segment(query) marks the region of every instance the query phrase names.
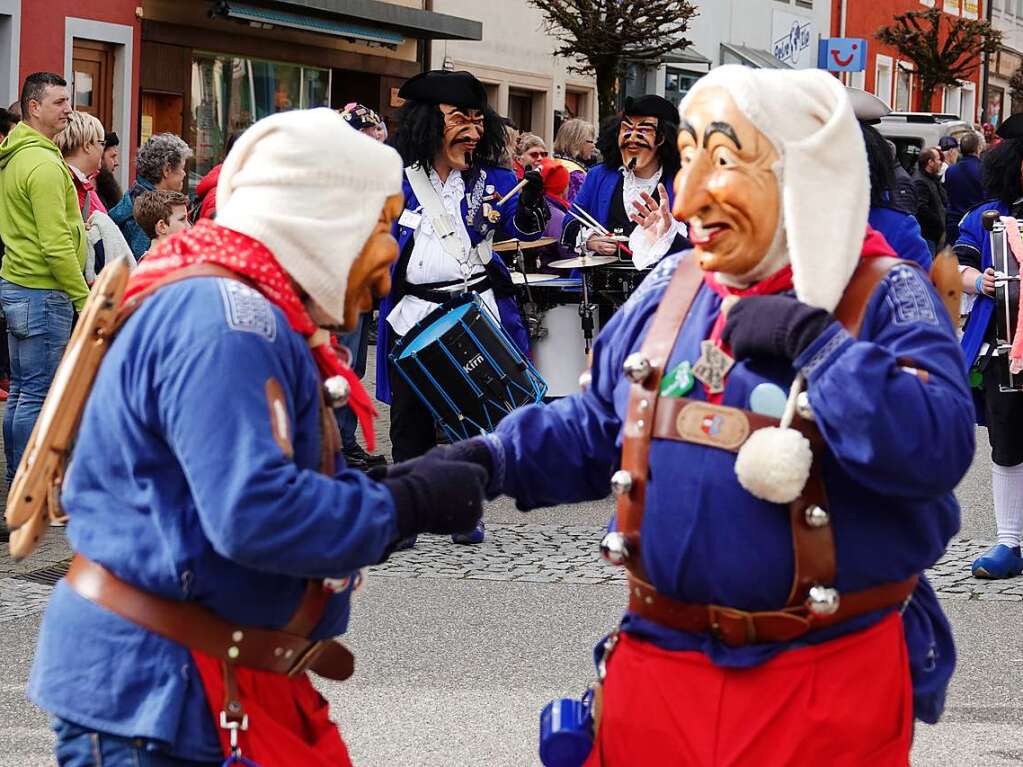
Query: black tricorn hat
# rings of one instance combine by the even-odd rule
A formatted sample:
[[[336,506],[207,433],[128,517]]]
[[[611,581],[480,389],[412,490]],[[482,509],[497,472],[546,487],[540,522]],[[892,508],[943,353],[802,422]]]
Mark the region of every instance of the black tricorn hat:
[[[1010,140],[1023,138],[1023,113],[1017,113],[1012,115],[1002,122],[996,131],[997,135],[1003,139]]]
[[[658,118],[662,122],[670,122],[678,125],[679,119],[678,109],[670,102],[664,98],[656,95],[646,95],[636,98],[628,97],[625,101],[623,114],[632,117],[641,117],[646,116]]]
[[[415,75],[404,83],[397,94],[404,99],[440,104],[449,104],[464,108],[483,109],[487,101],[486,90],[480,81],[468,71],[460,71],[431,70]]]

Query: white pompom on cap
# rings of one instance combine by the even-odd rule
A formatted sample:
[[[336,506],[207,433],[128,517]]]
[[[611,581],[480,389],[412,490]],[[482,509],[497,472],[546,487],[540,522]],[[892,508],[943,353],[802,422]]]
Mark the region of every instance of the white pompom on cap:
[[[794,428],[766,427],[753,433],[739,449],[735,464],[735,472],[741,486],[755,497],[774,503],[787,504],[799,497],[809,477],[813,456],[809,440]]]

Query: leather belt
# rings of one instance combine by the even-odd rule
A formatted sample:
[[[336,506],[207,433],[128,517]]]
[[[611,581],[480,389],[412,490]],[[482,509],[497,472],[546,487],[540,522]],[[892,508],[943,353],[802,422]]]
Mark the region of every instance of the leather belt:
[[[822,616],[810,612],[806,606],[788,607],[779,610],[753,612],[715,605],[686,603],[661,594],[653,586],[630,573],[629,578],[629,610],[646,619],[663,626],[690,633],[710,633],[728,646],[737,647],[755,643],[782,642],[791,641],[813,630],[828,627],[867,613],[904,604],[910,599],[918,580],[916,575],[902,581],[886,583],[876,587],[855,592],[843,592],[837,611],[830,615]]]
[[[450,280],[437,282],[417,284],[409,283],[404,287],[404,294],[412,296],[428,302],[442,304],[463,292],[474,291],[478,293],[482,293],[493,288],[491,279],[487,272],[476,274],[468,277],[468,285],[461,290],[444,290],[444,288],[452,288],[465,285],[466,280]]]
[[[349,678],[354,670],[354,657],[346,647],[335,640],[313,641],[302,635],[313,628],[311,618],[320,611],[321,604],[329,597],[319,581],[311,582],[303,601],[285,630],[273,630],[233,624],[198,604],[173,600],[157,596],[126,582],[80,554],[75,554],[65,580],[81,596],[149,631],[191,649],[222,660],[228,664],[293,676],[310,669],[321,676],[339,681]]]

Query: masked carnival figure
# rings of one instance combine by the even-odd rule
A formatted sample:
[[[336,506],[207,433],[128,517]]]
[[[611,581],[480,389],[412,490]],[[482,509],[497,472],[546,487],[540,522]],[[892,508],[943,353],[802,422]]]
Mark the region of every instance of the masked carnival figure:
[[[550,218],[539,171],[527,172],[523,189],[505,200],[518,182],[513,172],[498,166],[505,143],[505,130],[500,118],[487,106],[484,86],[469,72],[429,71],[411,78],[398,93],[406,101],[399,114],[395,144],[405,164],[404,210],[394,228],[401,256],[392,272],[392,293],[381,305],[377,361],[377,398],[390,404],[390,436],[394,461],[403,461],[423,454],[437,443],[435,421],[430,411],[389,361],[387,352],[419,323],[454,295],[453,289],[478,292],[485,307],[499,320],[523,354],[528,351],[528,339],[505,264],[491,252],[495,233],[526,240],[540,238]],[[483,537],[482,526],[471,535],[458,537],[459,542],[480,542]]]
[[[340,681],[352,673],[352,655],[332,637],[345,631],[360,568],[382,561],[401,539],[425,531],[446,534],[472,528],[480,517],[486,472],[437,474],[440,463],[407,467],[378,483],[344,465],[335,421],[327,406],[349,399],[372,443],[372,403],[358,380],[336,355],[324,326],[350,329],[386,288],[397,251],[390,227],[402,211],[400,158],[394,150],[352,129],[331,109],[314,109],[275,114],[250,127],[232,149],[219,176],[216,223],[207,219],[153,249],[127,282],[114,339],[98,368],[84,411],[60,503],[69,515],[67,536],[75,555],[68,575],[56,587],[45,612],[28,697],[53,716],[60,765],[149,764],[177,767],[230,764],[320,767],[350,766],[347,749],[307,671]]]
[[[936,722],[956,659],[950,629],[923,571],[940,558],[960,522],[953,490],[973,457],[972,403],[953,326],[937,292],[917,265],[899,260],[867,222],[869,183],[863,142],[844,87],[827,73],[720,67],[701,79],[682,101],[674,215],[687,223],[695,249],[665,257],[598,336],[585,390],[544,407],[517,409],[492,434],[458,443],[443,455],[476,462],[490,471],[489,493],[511,495],[523,509],[602,498],[611,492],[618,498],[615,519],[600,547],[606,559],[628,570],[628,609],[620,625],[597,648],[599,686],[591,699],[596,735],[587,766],[681,764],[710,767],[830,764],[907,767],[915,717]],[[566,718],[544,727],[554,737]]]
[[[605,256],[619,254],[621,242],[612,237],[631,235],[637,225],[632,215],[635,202],[650,202],[665,212],[671,220],[663,237],[657,243],[634,251],[633,264],[638,269],[647,269],[671,250],[679,250],[686,246],[684,225],[670,218],[675,176],[679,166],[677,143],[678,115],[674,106],[662,97],[648,95],[633,99],[627,99],[622,113],[604,122],[597,142],[604,161],[590,169],[582,186],[573,202],[607,231],[606,235],[585,224],[586,216],[568,212],[562,234],[562,242],[566,247],[583,249],[586,253]]]
[[[1023,364],[1023,342],[1014,322],[1018,313],[1018,284],[1007,281],[995,282],[998,276],[1007,274],[1016,264],[1014,252],[1023,256],[1017,223],[1023,215],[1023,115],[1012,115],[996,131],[1000,141],[983,154],[983,177],[985,190],[995,198],[968,211],[959,224],[959,237],[953,249],[960,264],[963,291],[969,296],[969,316],[964,328],[963,351],[971,370],[971,380],[983,404],[978,409],[978,422],[987,426],[991,448],[993,501],[997,528],[996,545],[972,563],[972,572],[976,577],[996,579],[1014,577],[1023,573],[1020,543],[1023,530],[1023,395],[1019,373]],[[993,241],[1000,242],[999,253],[994,253]],[[985,217],[996,231],[987,229]]]

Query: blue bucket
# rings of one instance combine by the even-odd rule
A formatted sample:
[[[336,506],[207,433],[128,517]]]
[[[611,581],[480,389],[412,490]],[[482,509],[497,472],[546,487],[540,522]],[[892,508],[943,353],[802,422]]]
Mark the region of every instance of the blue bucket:
[[[542,711],[540,717],[540,730],[539,753],[541,761],[545,767],[581,767],[591,752],[593,745],[593,724],[589,708],[582,700],[569,698],[563,698],[550,702]]]

